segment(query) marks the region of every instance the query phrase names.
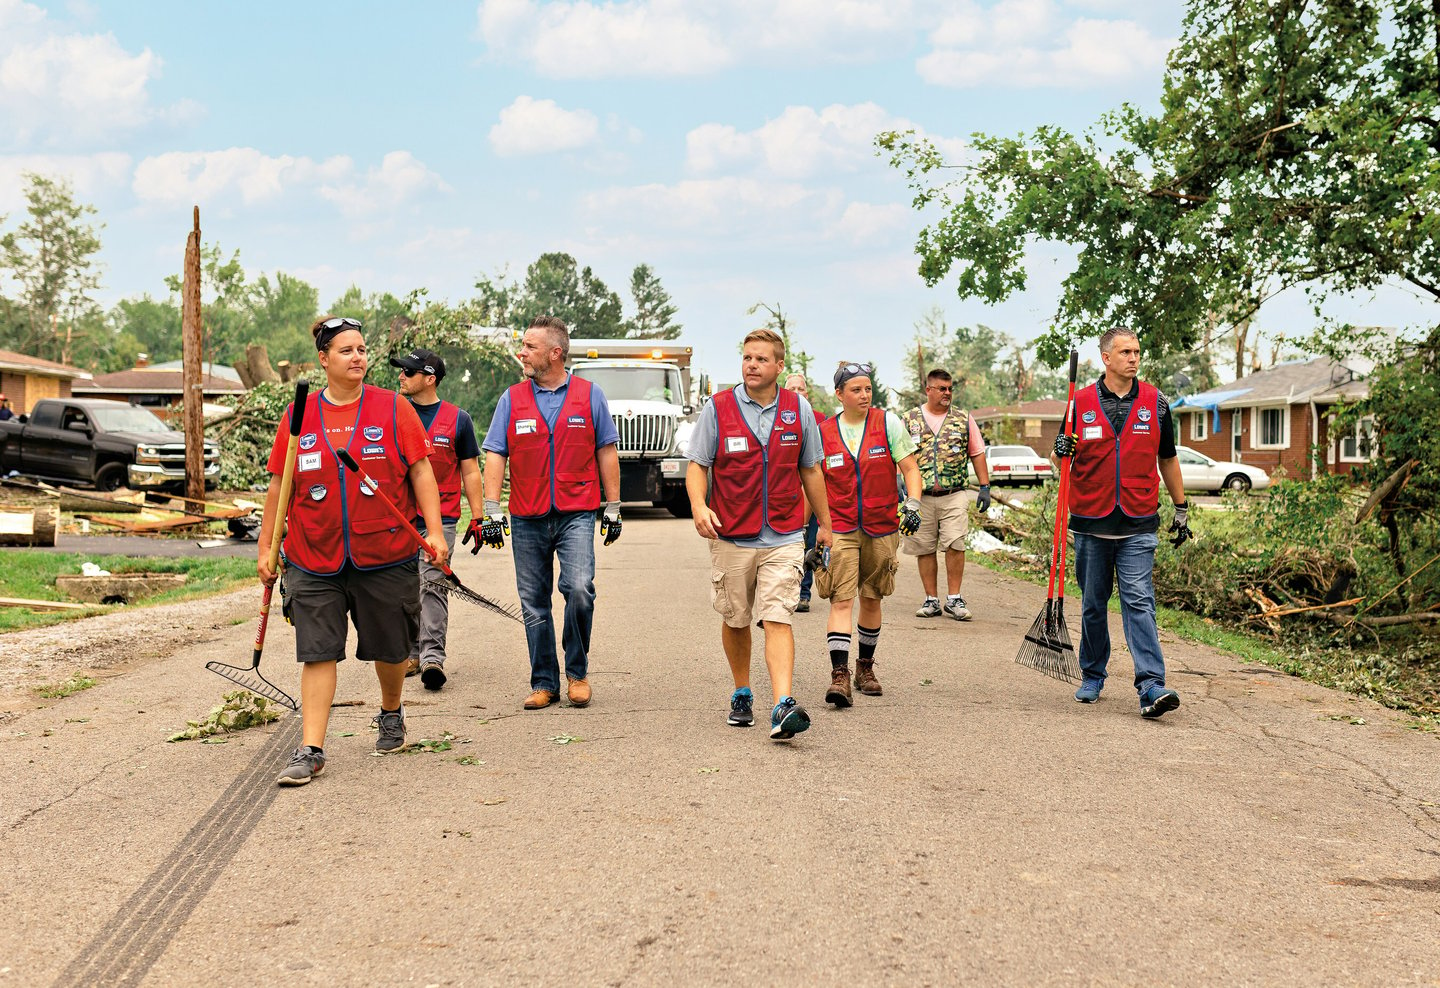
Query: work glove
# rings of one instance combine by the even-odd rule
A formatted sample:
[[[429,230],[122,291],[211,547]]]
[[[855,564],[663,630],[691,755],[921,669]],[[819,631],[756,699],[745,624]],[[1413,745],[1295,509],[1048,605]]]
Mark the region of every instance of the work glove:
[[[1178,548],[1185,542],[1194,537],[1188,525],[1188,504],[1177,504],[1175,508],[1174,516],[1168,531],[1174,534],[1174,538],[1170,540],[1172,546]]]
[[[1055,439],[1053,450],[1055,456],[1061,459],[1074,456],[1076,449],[1076,441],[1074,435],[1061,433]]]
[[[468,528],[462,540],[462,546],[469,544],[474,540],[474,544],[470,551],[472,555],[478,553],[483,543],[483,531],[480,519],[472,517]]]
[[[911,536],[917,532],[921,524],[920,505],[919,499],[908,496],[898,510],[900,535]]]
[[[481,539],[483,544],[498,549],[504,549],[505,540],[510,533],[508,518],[500,511],[499,501],[485,500],[485,518],[481,526]]]
[[[982,515],[989,511],[991,504],[991,490],[989,484],[981,484],[977,490],[977,498],[976,505],[977,509]]]
[[[811,572],[822,569],[828,570],[830,558],[830,547],[817,545],[808,551],[803,558],[803,563],[806,570]]]
[[[610,501],[604,505],[600,520],[600,533],[603,538],[603,545],[609,546],[620,538],[622,527],[622,521],[620,511],[620,501]]]

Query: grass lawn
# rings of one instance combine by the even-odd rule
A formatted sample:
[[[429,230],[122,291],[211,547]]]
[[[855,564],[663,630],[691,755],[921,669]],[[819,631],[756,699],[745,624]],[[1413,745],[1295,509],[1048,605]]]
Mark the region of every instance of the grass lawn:
[[[82,562],[91,561],[114,574],[144,572],[187,573],[186,586],[158,594],[131,605],[96,605],[83,611],[63,612],[36,612],[14,607],[0,608],[0,632],[49,625],[115,610],[117,606],[133,607],[167,603],[210,595],[256,582],[254,559],[248,557],[176,558],[109,556],[30,550],[13,550],[0,553],[0,597],[48,600],[69,600],[55,585],[56,575],[80,574]]]

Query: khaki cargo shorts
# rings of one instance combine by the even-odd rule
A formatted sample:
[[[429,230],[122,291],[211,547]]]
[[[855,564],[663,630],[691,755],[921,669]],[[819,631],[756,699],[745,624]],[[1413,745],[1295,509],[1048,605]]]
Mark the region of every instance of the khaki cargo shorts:
[[[965,551],[965,540],[969,532],[968,510],[973,501],[973,495],[965,490],[941,496],[921,495],[921,525],[915,534],[904,538],[902,550],[906,555],[921,556],[934,554],[939,549]]]
[[[816,571],[815,589],[820,598],[843,602],[861,596],[872,599],[882,599],[893,593],[898,562],[897,552],[900,536],[896,533],[880,537],[872,537],[858,531],[851,533],[834,533],[829,570]]]
[[[802,541],[766,549],[744,548],[722,539],[711,540],[713,606],[730,628],[749,627],[755,619],[789,625],[799,598],[804,549]]]

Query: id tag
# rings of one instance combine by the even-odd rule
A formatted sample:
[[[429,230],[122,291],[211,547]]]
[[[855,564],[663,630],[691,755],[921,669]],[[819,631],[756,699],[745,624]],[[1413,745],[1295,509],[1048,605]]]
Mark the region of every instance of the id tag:
[[[536,419],[522,419],[516,421],[515,426],[516,435],[524,435],[536,433]]]
[[[726,453],[740,453],[748,451],[748,441],[747,437],[741,436],[736,437],[726,437]]]
[[[844,463],[844,454],[837,453],[826,457],[826,467],[833,469],[843,467]]]
[[[1097,439],[1101,438],[1102,428],[1098,426],[1087,426],[1082,429],[1082,439],[1089,440]]]
[[[308,471],[320,469],[321,464],[321,456],[319,452],[301,454],[298,458],[298,471]]]

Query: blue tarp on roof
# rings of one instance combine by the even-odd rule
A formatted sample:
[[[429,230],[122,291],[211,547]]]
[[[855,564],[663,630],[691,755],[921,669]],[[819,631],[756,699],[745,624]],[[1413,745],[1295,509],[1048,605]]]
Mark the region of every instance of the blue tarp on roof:
[[[1211,409],[1213,417],[1212,433],[1220,429],[1219,407],[1221,404],[1249,393],[1253,388],[1244,388],[1235,390],[1219,392],[1208,392],[1197,395],[1177,398],[1172,404],[1172,408],[1188,407]]]

